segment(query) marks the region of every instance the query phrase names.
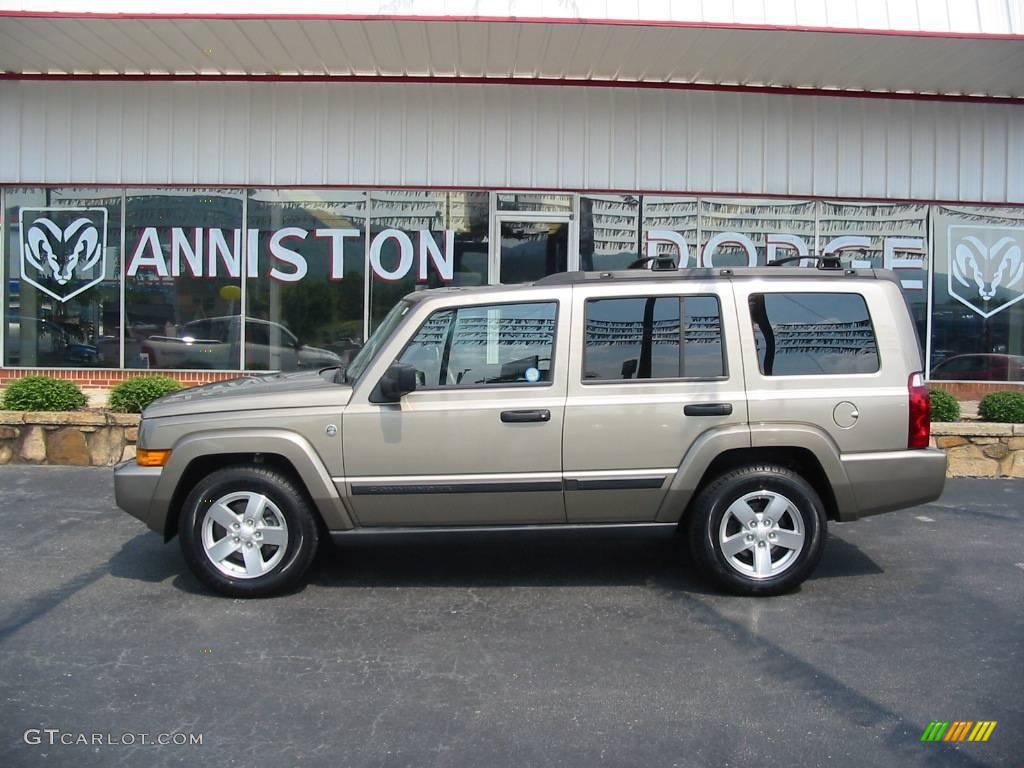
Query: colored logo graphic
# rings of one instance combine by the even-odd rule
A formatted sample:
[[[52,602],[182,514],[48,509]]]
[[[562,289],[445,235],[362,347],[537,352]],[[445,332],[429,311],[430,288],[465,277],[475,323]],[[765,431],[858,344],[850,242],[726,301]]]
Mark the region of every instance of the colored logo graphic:
[[[21,269],[22,279],[62,303],[104,280],[107,222],[107,213],[105,208],[21,208],[20,213],[21,235]]]
[[[997,721],[931,721],[925,730],[920,740],[926,742],[946,741],[947,742],[976,741],[980,742],[988,740],[997,724]]]
[[[989,227],[954,225],[949,227],[948,242],[950,251],[949,294],[985,318],[990,317],[1024,298],[1024,257],[1021,252],[1024,245],[1024,229],[1007,227]]]

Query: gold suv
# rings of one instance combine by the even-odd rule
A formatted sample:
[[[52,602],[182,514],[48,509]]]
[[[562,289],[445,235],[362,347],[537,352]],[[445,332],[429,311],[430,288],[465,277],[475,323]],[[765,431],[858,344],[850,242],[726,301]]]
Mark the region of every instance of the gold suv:
[[[117,504],[169,539],[178,534],[185,560],[203,583],[232,596],[261,596],[298,584],[323,537],[345,538],[370,532],[652,527],[683,530],[700,567],[722,587],[741,594],[772,595],[792,588],[810,575],[823,552],[827,520],[846,521],[935,500],[944,488],[945,455],[929,447],[929,408],[916,332],[894,275],[884,271],[769,267],[764,268],[559,274],[526,285],[430,290],[412,293],[395,306],[347,368],[258,376],[186,390],[158,401],[144,412],[137,459],[115,468]]]

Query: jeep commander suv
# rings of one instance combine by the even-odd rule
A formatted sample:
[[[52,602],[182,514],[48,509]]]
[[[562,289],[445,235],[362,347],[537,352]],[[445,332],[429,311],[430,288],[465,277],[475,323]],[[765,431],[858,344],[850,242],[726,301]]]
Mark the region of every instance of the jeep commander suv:
[[[450,531],[644,526],[680,528],[688,535],[693,558],[721,587],[740,594],[769,595],[789,590],[809,576],[823,552],[827,520],[845,521],[935,500],[944,488],[945,454],[929,447],[929,407],[916,333],[894,275],[885,271],[766,267],[558,274],[527,285],[427,290],[411,294],[394,307],[347,369],[252,377],[182,391],[153,403],[142,415],[137,459],[114,469],[117,504],[169,540],[177,533],[186,562],[203,583],[230,596],[263,596],[297,585],[326,535],[338,539],[373,531]]]

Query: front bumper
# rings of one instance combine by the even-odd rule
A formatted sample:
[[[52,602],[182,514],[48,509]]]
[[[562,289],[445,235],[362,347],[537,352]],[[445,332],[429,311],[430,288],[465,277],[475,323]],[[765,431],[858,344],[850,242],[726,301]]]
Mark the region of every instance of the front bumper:
[[[154,499],[162,471],[161,467],[140,467],[132,459],[114,467],[114,480],[115,500],[118,507],[145,523],[152,530],[163,533],[164,514],[160,510],[155,508]]]
[[[946,476],[947,458],[945,452],[938,448],[920,449],[843,455],[842,462],[856,501],[856,514],[840,517],[844,521],[924,504],[938,499],[943,490]]]

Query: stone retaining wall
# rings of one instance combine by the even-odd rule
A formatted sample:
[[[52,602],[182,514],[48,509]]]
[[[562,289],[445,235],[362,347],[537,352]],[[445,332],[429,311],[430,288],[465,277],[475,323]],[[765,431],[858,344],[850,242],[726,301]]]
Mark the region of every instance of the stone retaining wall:
[[[95,411],[59,412],[36,412],[0,411],[0,464],[17,463],[109,466],[134,457],[138,430],[139,414],[119,414]]]
[[[957,422],[953,423],[935,423],[931,425],[932,444],[945,450],[949,458],[947,476],[990,477],[1024,477],[1024,424],[1017,425],[981,422]]]

